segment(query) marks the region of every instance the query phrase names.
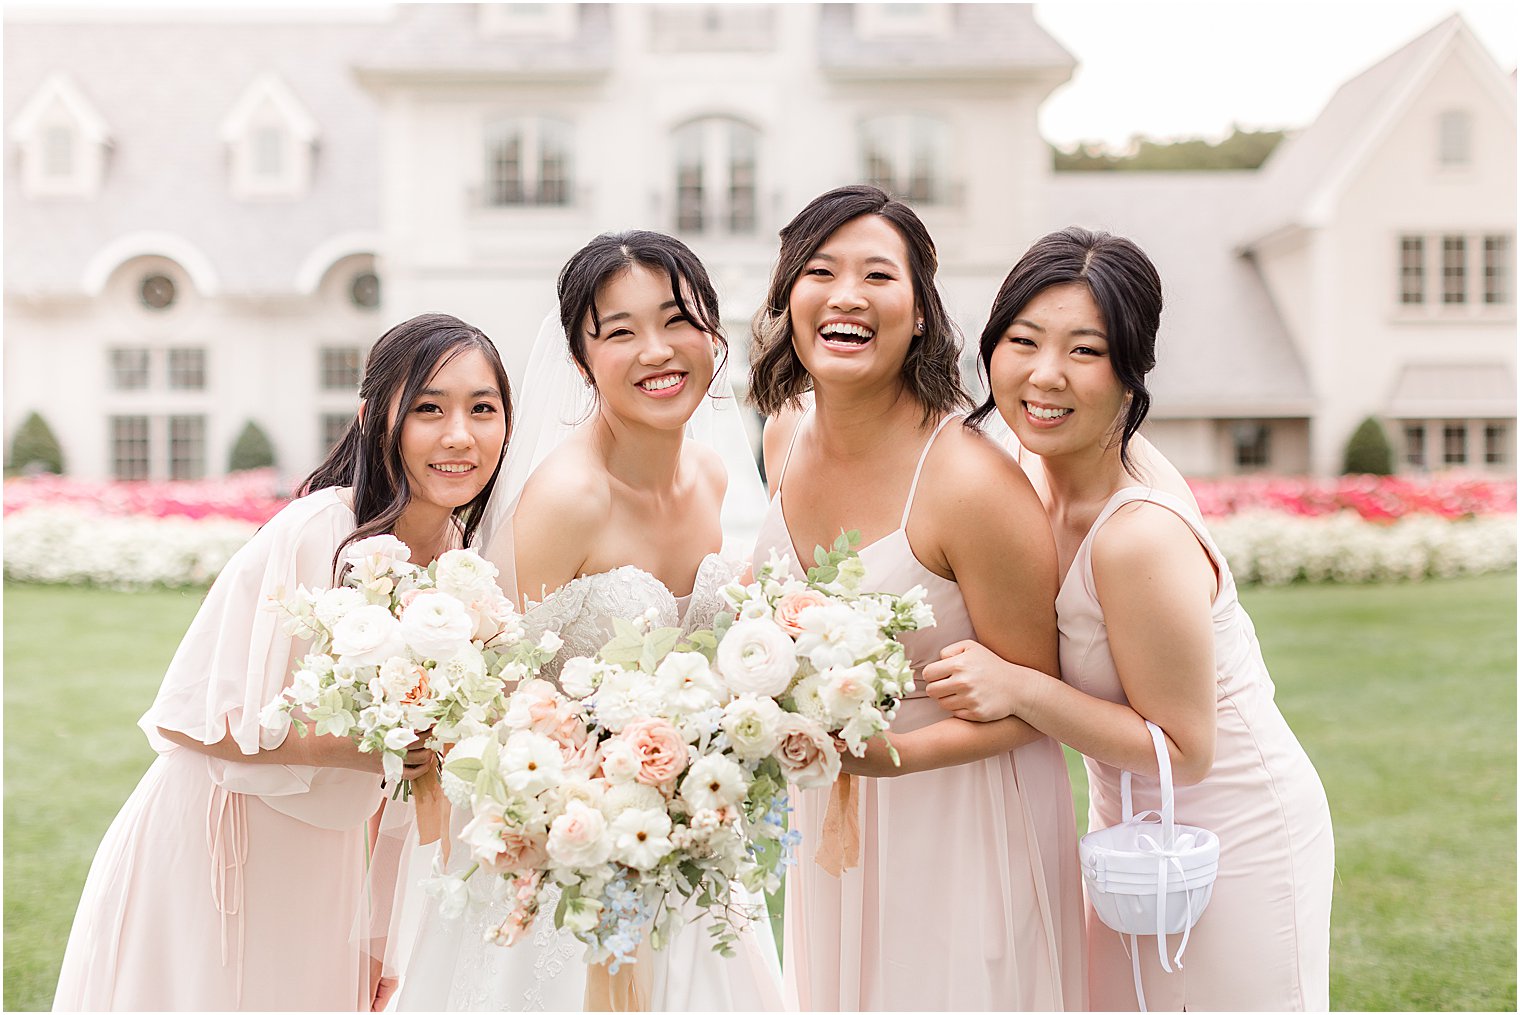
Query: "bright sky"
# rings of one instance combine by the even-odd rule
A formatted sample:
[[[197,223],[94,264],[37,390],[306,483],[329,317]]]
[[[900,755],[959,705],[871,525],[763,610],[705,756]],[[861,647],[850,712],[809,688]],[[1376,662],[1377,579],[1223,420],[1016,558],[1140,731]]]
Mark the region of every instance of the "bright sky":
[[[1074,55],[1079,65],[1071,81],[1054,92],[1041,108],[1040,123],[1045,139],[1063,148],[1082,140],[1101,140],[1120,147],[1132,136],[1223,138],[1235,122],[1246,128],[1299,128],[1311,123],[1339,86],[1454,13],[1459,13],[1504,71],[1514,71],[1520,42],[1520,6],[1512,2],[1420,0],[1394,2],[1218,0],[1210,2],[1092,2],[1067,0],[1035,4],[1035,19]]]

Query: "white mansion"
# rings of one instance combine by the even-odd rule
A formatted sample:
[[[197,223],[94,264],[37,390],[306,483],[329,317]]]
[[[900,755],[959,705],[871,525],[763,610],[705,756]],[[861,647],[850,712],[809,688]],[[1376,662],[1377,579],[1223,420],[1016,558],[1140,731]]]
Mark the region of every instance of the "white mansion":
[[[252,420],[271,437],[282,473],[295,479],[315,464],[353,411],[361,353],[388,325],[423,310],[451,311],[494,336],[515,373],[552,299],[558,266],[596,232],[644,226],[682,235],[705,260],[723,297],[730,340],[741,347],[773,261],[778,228],[816,193],[845,182],[877,181],[917,207],[941,248],[941,287],[972,348],[999,282],[1030,240],[1070,222],[1134,236],[1155,258],[1168,288],[1149,434],[1190,475],[1337,471],[1348,434],[1368,415],[1382,418],[1405,469],[1515,469],[1516,84],[1454,15],[1343,86],[1317,120],[1283,144],[1260,171],[1186,174],[1054,173],[1035,115],[1076,66],[1025,4],[512,4],[397,5],[391,13],[206,18],[187,11],[145,20],[8,18],[4,32],[4,442],[36,411],[59,437],[70,474],[96,478],[192,477],[225,471],[234,437]]]

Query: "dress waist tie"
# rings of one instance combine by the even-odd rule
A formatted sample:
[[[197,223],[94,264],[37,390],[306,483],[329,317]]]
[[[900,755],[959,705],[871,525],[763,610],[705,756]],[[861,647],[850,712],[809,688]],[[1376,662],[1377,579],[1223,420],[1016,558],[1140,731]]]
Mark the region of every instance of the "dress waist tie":
[[[248,835],[245,796],[213,784],[207,815],[207,843],[211,861],[211,890],[213,903],[221,917],[221,961],[224,968],[229,962],[229,917],[236,917],[236,965],[235,992],[236,1003],[240,1006],[243,981],[243,964],[245,943],[244,876],[243,866],[248,853]]]

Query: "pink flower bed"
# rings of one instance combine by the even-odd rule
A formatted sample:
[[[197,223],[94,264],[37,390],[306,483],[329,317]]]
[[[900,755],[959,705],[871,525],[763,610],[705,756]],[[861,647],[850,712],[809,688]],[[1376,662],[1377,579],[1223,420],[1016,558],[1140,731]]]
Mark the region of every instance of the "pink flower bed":
[[[1332,479],[1263,476],[1208,480],[1189,479],[1189,484],[1205,516],[1226,517],[1246,510],[1267,510],[1305,517],[1323,516],[1349,510],[1370,521],[1391,521],[1411,515],[1430,515],[1451,519],[1511,514],[1516,512],[1516,481],[1458,472],[1416,477],[1345,476]]]
[[[271,469],[249,471],[205,480],[161,482],[89,482],[49,475],[9,479],[4,483],[4,514],[34,507],[65,505],[90,508],[108,515],[233,519],[262,524],[275,514],[289,499],[282,494],[278,474]]]

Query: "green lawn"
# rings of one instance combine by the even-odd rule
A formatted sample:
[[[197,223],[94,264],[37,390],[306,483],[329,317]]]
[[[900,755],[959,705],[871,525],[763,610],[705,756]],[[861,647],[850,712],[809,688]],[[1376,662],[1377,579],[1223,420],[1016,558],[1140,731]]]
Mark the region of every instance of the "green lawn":
[[[1333,923],[1332,1002],[1337,1009],[1515,1010],[1515,827],[1515,576],[1497,575],[1413,585],[1248,589],[1244,599],[1257,624],[1282,707],[1325,780],[1335,820],[1338,867]],[[5,588],[5,1008],[48,1008],[63,947],[86,870],[104,829],[152,757],[134,722],[150,702],[173,648],[199,603],[199,592],[122,593],[14,585]]]

